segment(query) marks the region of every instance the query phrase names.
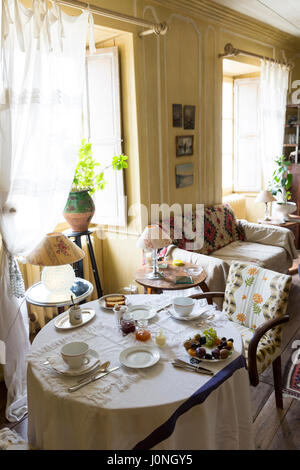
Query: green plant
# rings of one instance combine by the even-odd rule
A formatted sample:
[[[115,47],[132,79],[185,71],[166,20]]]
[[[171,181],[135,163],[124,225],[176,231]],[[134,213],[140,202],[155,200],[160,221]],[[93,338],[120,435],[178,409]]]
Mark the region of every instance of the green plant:
[[[113,156],[111,164],[105,167],[97,173],[95,170],[101,166],[92,156],[92,144],[84,139],[82,139],[78,154],[78,160],[72,185],[72,191],[78,191],[84,189],[88,189],[91,195],[95,193],[95,191],[104,189],[107,182],[104,177],[104,174],[107,169],[112,168],[119,171],[128,167],[127,161],[128,157],[125,155]]]
[[[293,176],[290,172],[290,168],[291,162],[287,160],[284,155],[275,160],[277,166],[274,171],[272,177],[273,178],[269,185],[268,189],[274,196],[280,194],[282,198],[282,202],[285,203],[291,198],[291,194],[290,190]]]

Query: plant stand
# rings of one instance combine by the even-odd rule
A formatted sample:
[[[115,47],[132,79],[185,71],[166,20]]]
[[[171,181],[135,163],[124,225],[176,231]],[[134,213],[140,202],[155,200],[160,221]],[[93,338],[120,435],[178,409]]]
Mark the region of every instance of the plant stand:
[[[85,236],[88,248],[91,263],[97,292],[98,298],[102,297],[102,291],[100,279],[97,266],[90,234],[94,232],[90,231],[90,230],[82,232],[75,232],[71,230],[65,230],[63,233],[69,238],[74,238],[74,241],[79,248],[82,248],[81,239],[82,236]],[[84,278],[83,275],[83,262],[82,260],[74,264],[74,268],[76,277]]]

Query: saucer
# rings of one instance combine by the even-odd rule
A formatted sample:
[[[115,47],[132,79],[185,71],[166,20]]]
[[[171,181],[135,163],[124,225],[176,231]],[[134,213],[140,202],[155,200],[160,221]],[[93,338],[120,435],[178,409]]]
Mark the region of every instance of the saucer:
[[[94,318],[95,314],[95,310],[91,308],[87,308],[81,307],[82,318],[82,322],[78,324],[74,325],[71,324],[69,320],[69,310],[68,310],[57,317],[54,324],[57,329],[61,330],[65,330],[77,328],[87,323]]]
[[[170,315],[172,317],[177,320],[184,321],[190,321],[199,319],[205,312],[205,310],[201,311],[199,311],[199,308],[196,303],[191,313],[190,314],[185,316],[181,316],[175,311],[174,306],[172,306],[166,309]]]
[[[82,375],[93,370],[98,367],[100,363],[99,354],[94,350],[89,350],[86,355],[90,360],[88,364],[84,364],[79,368],[75,369],[71,369],[64,361],[61,356],[60,353],[54,356],[51,356],[47,358],[48,361],[53,370],[58,373],[67,376],[77,376]]]

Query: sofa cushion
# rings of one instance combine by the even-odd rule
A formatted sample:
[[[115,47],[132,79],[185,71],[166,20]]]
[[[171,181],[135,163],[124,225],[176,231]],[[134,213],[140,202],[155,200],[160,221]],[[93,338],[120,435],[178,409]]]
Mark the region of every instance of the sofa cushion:
[[[208,207],[205,208],[204,213],[204,243],[200,253],[208,255],[235,241],[240,239],[240,233],[238,230],[236,220],[233,212],[230,206],[226,204],[221,204]]]
[[[257,264],[267,269],[274,270],[274,271],[286,273],[290,265],[290,263],[287,251],[283,248],[270,245],[265,245],[258,243],[236,241],[214,252],[211,256],[221,259],[229,264],[233,261],[240,261]]]
[[[184,225],[185,221],[194,234],[196,230],[196,215],[195,211],[184,215],[184,219],[182,216],[171,217],[170,219],[162,220],[162,227],[168,232],[170,223],[170,236],[173,244],[182,249],[186,250],[188,246],[191,242],[194,246],[193,251],[203,254],[208,255],[221,248],[231,243],[236,240],[244,240],[243,228],[237,222],[230,206],[226,204],[219,204],[221,205],[207,206],[204,210],[204,243],[198,246],[194,243],[194,239],[183,232]]]

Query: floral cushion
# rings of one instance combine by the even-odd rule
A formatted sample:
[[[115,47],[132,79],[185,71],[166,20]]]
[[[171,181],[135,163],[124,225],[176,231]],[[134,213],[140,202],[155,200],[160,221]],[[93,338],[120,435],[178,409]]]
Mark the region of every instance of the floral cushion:
[[[238,324],[243,331],[245,338],[245,347],[247,351],[249,342],[256,328],[270,319],[281,317],[285,314],[292,277],[258,267],[257,265],[251,265],[244,263],[233,262],[230,268],[226,286],[225,296],[223,306],[223,310],[228,316],[230,320]],[[262,371],[280,354],[282,326],[278,326],[267,332],[261,340],[258,347],[257,356],[258,369]]]
[[[208,255],[236,240],[244,240],[244,236],[242,228],[237,222],[233,212],[229,205],[225,204],[205,207],[204,212],[204,224],[202,236],[198,237],[202,242],[194,243],[195,239],[194,235],[197,229],[198,216],[202,218],[202,214],[198,214],[194,211],[182,216],[171,217],[170,222],[170,236],[172,243],[183,249],[190,251],[196,251],[202,254]],[[162,227],[168,232],[169,220],[162,220]],[[183,228],[188,227],[188,232],[189,233]],[[194,248],[189,248],[192,243]]]

